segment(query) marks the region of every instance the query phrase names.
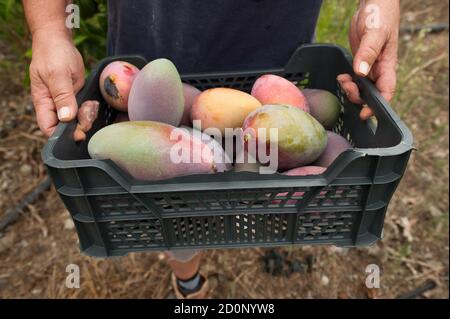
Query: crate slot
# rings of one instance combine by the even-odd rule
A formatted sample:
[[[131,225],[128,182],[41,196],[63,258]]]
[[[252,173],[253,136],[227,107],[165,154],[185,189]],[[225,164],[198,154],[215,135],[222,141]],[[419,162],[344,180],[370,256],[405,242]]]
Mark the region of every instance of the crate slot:
[[[173,235],[177,244],[181,246],[185,245],[200,244],[213,244],[224,243],[225,241],[224,217],[220,216],[214,216],[212,217],[197,217],[175,218],[172,219],[173,231]]]
[[[158,246],[163,245],[164,242],[162,234],[162,227],[160,221],[157,219],[146,219],[148,220],[130,221],[118,221],[104,222],[100,223],[101,228],[105,236],[107,244],[112,249],[129,249]]]
[[[329,240],[337,238],[335,234],[345,233],[339,239],[350,239],[350,230],[353,226],[356,219],[356,213],[341,212],[335,213],[311,212],[298,215],[298,224],[296,241],[320,239],[327,239]]]

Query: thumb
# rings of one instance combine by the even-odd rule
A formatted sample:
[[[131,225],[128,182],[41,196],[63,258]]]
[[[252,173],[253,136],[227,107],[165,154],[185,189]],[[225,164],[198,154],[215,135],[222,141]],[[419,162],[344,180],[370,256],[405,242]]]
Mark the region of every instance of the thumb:
[[[365,33],[361,39],[359,47],[355,55],[353,64],[354,72],[361,76],[367,76],[369,73],[373,65],[382,51],[387,39],[386,33],[379,29],[372,29]]]
[[[49,90],[57,110],[57,114],[59,121],[66,122],[71,120],[75,118],[78,110],[77,102],[75,97],[74,88],[70,74],[63,72],[58,72],[51,76],[49,83]]]

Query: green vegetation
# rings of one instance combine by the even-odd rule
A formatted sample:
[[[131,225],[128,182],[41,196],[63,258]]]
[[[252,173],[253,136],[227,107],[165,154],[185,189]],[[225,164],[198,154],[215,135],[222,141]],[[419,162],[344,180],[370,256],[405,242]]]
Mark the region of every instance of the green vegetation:
[[[356,11],[357,7],[357,1],[339,0],[335,0],[333,1],[323,1],[316,32],[316,41],[320,43],[332,43],[337,44],[349,49],[348,38],[348,32],[351,20],[353,15]]]
[[[2,0],[0,3],[0,38],[6,42],[10,48],[12,52],[19,53],[24,53],[23,48],[27,46],[28,33],[27,28],[25,22],[23,18],[23,10],[19,0]]]
[[[0,51],[3,55],[0,55],[0,72],[5,73],[11,73],[24,67],[28,61],[25,55],[26,50],[29,45],[29,35],[25,21],[23,17],[23,10],[19,0],[2,0],[0,3]]]
[[[80,13],[81,17],[80,22],[80,28],[74,31],[74,41],[77,47],[84,59],[86,66],[91,66],[106,55],[106,41],[107,19],[106,0],[79,0],[74,2],[80,5]]]

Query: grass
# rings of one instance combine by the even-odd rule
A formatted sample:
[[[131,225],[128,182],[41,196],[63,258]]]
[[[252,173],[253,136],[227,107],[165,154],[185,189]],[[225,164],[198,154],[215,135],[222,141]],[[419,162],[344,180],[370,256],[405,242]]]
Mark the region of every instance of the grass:
[[[316,32],[316,41],[322,43],[332,43],[340,45],[350,50],[348,42],[348,32],[351,19],[357,8],[357,1],[341,0],[335,0],[331,1],[323,1]]]

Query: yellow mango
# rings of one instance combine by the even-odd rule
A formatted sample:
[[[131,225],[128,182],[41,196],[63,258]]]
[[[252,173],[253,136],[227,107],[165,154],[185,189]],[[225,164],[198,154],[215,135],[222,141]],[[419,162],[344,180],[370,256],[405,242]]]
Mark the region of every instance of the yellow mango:
[[[233,129],[242,127],[244,121],[248,114],[262,106],[258,100],[249,94],[235,89],[225,88],[214,88],[202,92],[197,98],[191,110],[191,117],[193,121],[200,120],[202,130],[209,128],[217,128],[224,134],[226,128],[231,128]]]

